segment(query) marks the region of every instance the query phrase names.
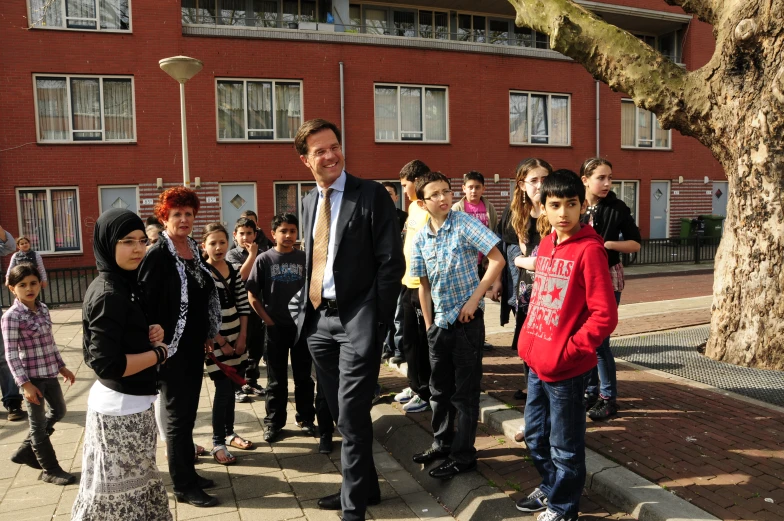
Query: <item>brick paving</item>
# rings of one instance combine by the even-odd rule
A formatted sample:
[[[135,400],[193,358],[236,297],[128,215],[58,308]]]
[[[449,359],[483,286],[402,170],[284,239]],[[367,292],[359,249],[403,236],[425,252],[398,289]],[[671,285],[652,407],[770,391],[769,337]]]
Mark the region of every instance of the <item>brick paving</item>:
[[[711,295],[713,283],[713,274],[691,274],[687,272],[677,273],[667,276],[654,276],[642,278],[635,278],[627,280],[622,295],[621,304],[627,304],[686,298]]]

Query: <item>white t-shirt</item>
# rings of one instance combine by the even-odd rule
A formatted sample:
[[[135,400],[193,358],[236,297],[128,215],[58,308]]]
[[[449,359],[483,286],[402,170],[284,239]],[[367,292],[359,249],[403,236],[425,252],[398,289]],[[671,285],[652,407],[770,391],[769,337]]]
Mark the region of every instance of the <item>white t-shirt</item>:
[[[91,388],[88,400],[88,408],[92,409],[100,414],[112,416],[123,416],[140,413],[149,409],[156,399],[156,395],[131,395],[118,392],[107,387],[97,380],[96,380]]]

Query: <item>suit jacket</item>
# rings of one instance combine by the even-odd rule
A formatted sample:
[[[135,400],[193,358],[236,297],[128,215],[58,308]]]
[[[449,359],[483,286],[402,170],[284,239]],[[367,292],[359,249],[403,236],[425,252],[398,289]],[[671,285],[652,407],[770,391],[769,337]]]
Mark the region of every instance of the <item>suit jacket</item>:
[[[333,268],[339,317],[354,347],[360,355],[367,354],[376,344],[379,323],[393,325],[396,304],[400,291],[400,283],[405,267],[398,220],[394,205],[385,189],[380,183],[355,177],[347,173],[345,186],[336,227],[336,240]],[[303,200],[302,226],[306,255],[306,281],[303,290],[290,308],[294,313],[299,333],[302,329],[306,313],[314,311],[308,296],[312,269],[313,233],[319,190],[311,190]]]

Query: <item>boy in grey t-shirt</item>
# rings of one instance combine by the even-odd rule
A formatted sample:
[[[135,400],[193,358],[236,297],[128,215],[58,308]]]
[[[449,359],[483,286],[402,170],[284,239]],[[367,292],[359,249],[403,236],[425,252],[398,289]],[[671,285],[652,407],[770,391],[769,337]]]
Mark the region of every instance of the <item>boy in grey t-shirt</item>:
[[[291,350],[291,361],[295,390],[296,420],[304,434],[315,435],[314,383],[311,377],[312,361],[304,336],[295,342],[297,335],[296,325],[288,309],[289,301],[304,287],[306,254],[293,248],[298,234],[298,220],[293,214],[281,214],[272,219],[272,234],[276,244],[274,248],[258,255],[246,284],[250,304],[266,325],[265,347],[267,358],[267,374],[268,378],[264,440],[270,443],[276,439],[286,423],[288,358]]]

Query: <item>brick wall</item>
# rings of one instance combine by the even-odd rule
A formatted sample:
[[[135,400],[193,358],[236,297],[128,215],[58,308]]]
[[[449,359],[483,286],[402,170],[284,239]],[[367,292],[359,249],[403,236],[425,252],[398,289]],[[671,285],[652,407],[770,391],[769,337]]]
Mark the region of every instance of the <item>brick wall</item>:
[[[680,230],[680,219],[685,218],[692,219],[699,215],[707,215],[712,213],[712,183],[705,184],[703,180],[684,179],[683,183],[679,184],[677,179],[671,180],[670,199],[670,210],[669,219],[670,237],[678,237]]]

